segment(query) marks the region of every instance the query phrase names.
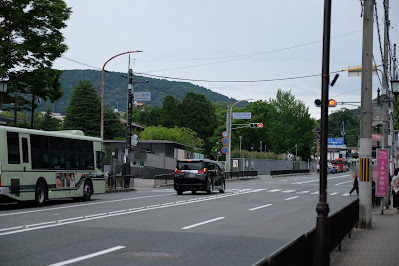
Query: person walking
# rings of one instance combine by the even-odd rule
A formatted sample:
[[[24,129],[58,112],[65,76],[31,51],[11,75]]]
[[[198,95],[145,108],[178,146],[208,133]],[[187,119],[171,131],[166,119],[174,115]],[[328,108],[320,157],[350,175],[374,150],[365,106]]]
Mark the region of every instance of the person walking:
[[[354,190],[356,190],[358,196],[359,194],[359,190],[358,179],[358,175],[357,171],[353,171],[352,177],[353,179],[353,187],[349,193],[351,195]]]
[[[391,182],[391,191],[393,207],[396,208],[397,212],[399,212],[399,177],[398,179],[399,172],[399,168],[396,168],[394,172],[394,175]]]

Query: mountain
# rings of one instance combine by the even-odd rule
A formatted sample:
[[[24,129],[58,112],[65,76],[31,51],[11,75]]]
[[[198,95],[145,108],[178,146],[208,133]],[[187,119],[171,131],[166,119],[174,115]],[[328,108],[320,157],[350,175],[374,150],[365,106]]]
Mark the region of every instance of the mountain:
[[[207,99],[214,103],[235,103],[237,100],[212,91],[204,87],[185,82],[170,81],[163,79],[150,78],[139,76],[134,76],[134,92],[151,92],[151,101],[145,102],[146,106],[162,106],[163,99],[168,95],[172,95],[180,101],[182,101],[187,92],[193,92],[197,94],[204,94]],[[101,97],[101,86],[102,72],[94,70],[64,70],[60,80],[64,93],[63,97],[53,104],[49,102],[40,103],[39,110],[45,110],[49,107],[53,112],[65,114],[65,108],[67,107],[70,96],[75,85],[81,80],[90,80],[98,91],[98,93]],[[104,75],[104,101],[105,109],[116,108],[123,111],[127,109],[127,95],[128,81],[126,73],[106,72]]]

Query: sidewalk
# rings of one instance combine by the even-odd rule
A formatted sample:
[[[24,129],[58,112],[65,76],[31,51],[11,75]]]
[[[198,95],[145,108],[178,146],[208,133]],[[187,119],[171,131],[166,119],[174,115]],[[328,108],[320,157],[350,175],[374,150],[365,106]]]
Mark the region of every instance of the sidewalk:
[[[347,265],[353,266],[358,265],[366,266],[387,265],[399,265],[399,214],[392,206],[388,209],[384,211],[384,215],[380,215],[381,211],[380,207],[374,208],[372,212],[372,229],[353,229],[351,238],[346,237],[342,242],[342,247],[341,251],[332,251],[330,258],[330,266]]]

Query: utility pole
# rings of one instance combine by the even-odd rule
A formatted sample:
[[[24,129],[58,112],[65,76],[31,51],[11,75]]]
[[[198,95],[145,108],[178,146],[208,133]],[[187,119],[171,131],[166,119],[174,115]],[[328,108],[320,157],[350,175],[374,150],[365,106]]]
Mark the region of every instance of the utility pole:
[[[372,62],[373,40],[373,6],[374,0],[364,0],[363,33],[362,62],[361,96],[361,124],[360,139],[359,156],[360,160],[359,173],[359,188],[360,192],[359,199],[359,227],[364,229],[367,228],[372,228],[372,202],[370,173],[369,168],[372,157],[372,86]]]
[[[329,79],[330,47],[331,25],[331,0],[325,0],[324,5],[323,41],[322,64],[322,77],[321,100],[321,140],[320,169],[319,196],[319,201],[316,208],[317,215],[314,248],[314,265],[322,265],[329,266],[330,264],[329,249],[329,223],[328,214],[330,210],[327,200],[327,153],[328,131],[328,109]]]
[[[126,134],[125,156],[124,175],[130,175],[130,163],[129,158],[128,156],[131,151],[131,127],[132,119],[133,97],[133,72],[131,68],[130,67],[130,54],[129,57],[129,63],[128,78],[128,82],[127,103],[127,108],[128,106],[127,113]]]
[[[225,170],[226,172],[230,172],[230,161],[231,137],[231,121],[230,106],[227,104],[226,125],[226,130],[228,133],[228,146],[227,144],[228,149],[226,155],[226,159]]]

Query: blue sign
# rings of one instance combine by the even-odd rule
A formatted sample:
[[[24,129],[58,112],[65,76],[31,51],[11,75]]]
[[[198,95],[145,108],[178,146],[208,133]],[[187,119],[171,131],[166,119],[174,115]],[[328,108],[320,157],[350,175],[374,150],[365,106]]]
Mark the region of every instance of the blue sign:
[[[223,138],[222,141],[222,142],[225,146],[228,142],[228,139],[227,138]]]
[[[150,101],[151,99],[151,92],[135,92],[134,95],[134,100],[137,101]]]
[[[328,138],[328,144],[327,142],[328,148],[344,148],[343,138]]]
[[[227,147],[223,147],[221,150],[222,153],[226,154],[228,150],[228,148]]]
[[[236,112],[234,113],[233,111],[233,119],[251,119],[251,112]]]

